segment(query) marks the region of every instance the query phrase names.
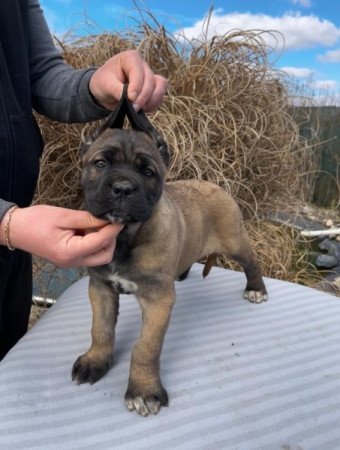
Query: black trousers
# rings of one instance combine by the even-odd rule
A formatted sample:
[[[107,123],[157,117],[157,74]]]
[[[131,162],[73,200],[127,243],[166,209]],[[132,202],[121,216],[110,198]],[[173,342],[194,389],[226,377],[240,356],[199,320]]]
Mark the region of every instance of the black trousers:
[[[20,250],[10,251],[5,246],[0,246],[0,361],[7,353],[26,332],[28,324],[32,300],[32,259],[31,255]]]

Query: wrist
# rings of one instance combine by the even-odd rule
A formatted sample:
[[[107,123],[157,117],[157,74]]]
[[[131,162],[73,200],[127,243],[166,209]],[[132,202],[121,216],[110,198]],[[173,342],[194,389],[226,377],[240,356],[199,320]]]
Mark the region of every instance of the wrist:
[[[12,216],[18,208],[18,206],[14,204],[6,211],[0,223],[0,244],[6,246],[10,250],[15,250],[14,246],[12,245],[11,236],[11,226]]]
[[[6,211],[3,216],[0,222],[0,245],[6,246],[5,233],[5,224],[7,223],[8,217],[8,211]]]

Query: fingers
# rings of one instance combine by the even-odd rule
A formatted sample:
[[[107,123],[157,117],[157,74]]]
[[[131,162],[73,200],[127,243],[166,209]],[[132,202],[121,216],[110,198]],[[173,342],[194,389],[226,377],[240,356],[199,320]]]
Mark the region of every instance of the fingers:
[[[159,75],[155,75],[149,66],[135,50],[130,50],[120,53],[111,58],[93,74],[90,80],[89,87],[92,94],[101,105],[113,111],[121,97],[124,83],[128,83],[128,98],[134,105],[136,110],[142,108],[146,111],[151,111],[159,107],[163,101],[167,88],[167,80]]]
[[[75,235],[70,236],[66,243],[65,266],[94,266],[106,264],[111,262],[116,243],[116,237],[123,226],[116,224],[108,224],[96,231],[94,231],[83,236]],[[72,254],[72,259],[67,256]]]
[[[88,212],[68,209],[45,205],[36,205],[26,208],[18,208],[12,218],[10,234],[11,244],[17,248],[36,255],[53,263],[59,267],[93,266],[106,264],[112,261],[117,235],[122,229],[124,225],[107,222],[96,218]]]
[[[108,223],[95,217],[86,211],[66,210],[60,210],[65,213],[60,217],[59,228],[64,229],[68,236],[65,244],[66,248],[63,257],[65,261],[60,261],[58,265],[63,267],[84,266],[95,266],[109,263],[112,259],[118,233],[123,229],[123,224]],[[76,230],[83,230],[82,234],[76,234]]]
[[[156,83],[155,76],[147,64],[140,58],[139,64],[138,68],[136,65],[129,66],[127,70],[128,84],[128,89],[127,94],[130,101],[134,103],[134,108],[137,110],[144,108],[145,105],[154,94],[155,85]]]
[[[97,218],[91,214],[87,211],[72,210],[66,209],[60,209],[60,215],[59,224],[60,228],[71,229],[69,228],[83,230],[99,228],[105,226],[108,222],[104,220]]]
[[[155,80],[155,83],[152,95],[147,99],[143,107],[144,111],[149,112],[150,112],[154,111],[160,107],[162,103],[167,90],[167,86],[168,86],[166,79],[160,76],[156,75],[154,76]],[[138,103],[138,99],[137,98],[136,103]]]
[[[82,257],[80,263],[78,264],[79,266],[92,267],[99,266],[101,265],[110,263],[112,261],[113,255],[115,248],[116,243],[116,239],[114,239],[109,245],[89,255]]]
[[[135,110],[137,111],[142,108],[147,112],[155,111],[162,103],[167,89],[167,82],[162,76],[154,75],[148,66],[145,67],[143,82],[140,91],[137,90],[130,82],[128,88],[128,97],[131,102],[132,100]],[[130,96],[130,91],[132,91],[134,95]],[[135,101],[131,99],[135,97]],[[136,97],[136,92],[139,92],[137,95]]]
[[[89,90],[99,104],[109,110],[114,110],[122,94],[124,81],[124,75],[120,67],[119,59],[116,55],[108,60],[105,64],[97,69],[92,76],[89,83]]]
[[[126,67],[128,83],[129,83],[127,92],[129,100],[133,102],[134,106],[137,111],[142,108],[146,111],[152,111],[158,108],[163,101],[167,88],[167,80],[161,76],[154,74],[146,62],[142,59],[138,53],[136,55],[136,59],[140,61],[138,66],[137,61],[132,65],[132,59],[127,62]]]
[[[143,89],[143,87],[149,92],[149,96],[152,92],[154,83],[153,80],[153,74],[150,68],[137,52],[124,52],[122,55],[121,65],[122,63],[122,69],[126,77],[126,82],[128,82],[128,89],[127,94],[128,98],[131,102],[135,103],[142,100],[140,96]]]

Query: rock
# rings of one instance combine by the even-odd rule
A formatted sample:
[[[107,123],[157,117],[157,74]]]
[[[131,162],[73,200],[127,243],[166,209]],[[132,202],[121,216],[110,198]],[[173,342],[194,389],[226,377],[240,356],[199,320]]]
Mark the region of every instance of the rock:
[[[337,235],[336,237],[336,241],[339,242],[340,242],[340,235]]]
[[[325,219],[324,221],[324,225],[329,228],[334,226],[334,221],[331,219]]]
[[[340,264],[340,242],[336,240],[332,240],[329,238],[324,238],[318,245],[319,249],[328,253],[328,255],[335,256],[335,257]]]
[[[339,277],[340,273],[340,264],[338,264],[338,265],[332,268],[332,272],[334,272],[333,276],[334,275],[338,277]]]
[[[340,242],[336,241],[333,241],[335,248],[335,256],[337,259],[340,264]]]
[[[331,268],[336,267],[338,262],[336,257],[334,255],[322,254],[320,255],[318,255],[316,259],[316,266],[320,268],[330,269]]]
[[[328,238],[326,238],[321,241],[318,246],[320,250],[326,251],[332,254],[336,253],[335,252],[334,243]]]
[[[302,208],[302,213],[307,214],[313,214],[314,212],[314,208],[311,207],[307,205]]]

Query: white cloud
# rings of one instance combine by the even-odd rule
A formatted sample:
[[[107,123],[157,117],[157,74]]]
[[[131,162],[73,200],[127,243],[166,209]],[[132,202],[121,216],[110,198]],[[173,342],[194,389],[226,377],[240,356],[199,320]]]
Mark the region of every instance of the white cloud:
[[[315,71],[314,70],[309,68],[304,68],[292,67],[288,66],[290,67],[282,67],[280,70],[294,77],[299,78],[311,78]]]
[[[314,88],[314,89],[321,90],[333,90],[337,88],[338,86],[338,85],[337,81],[333,80],[316,80],[311,83]]]
[[[319,55],[317,58],[320,62],[333,63],[339,63],[340,61],[340,49],[336,49],[338,50],[332,50],[327,52],[323,55]]]
[[[299,6],[301,6],[305,8],[309,8],[313,5],[312,4],[310,0],[290,0],[292,4]]]
[[[208,23],[207,37],[210,38],[214,35],[222,35],[232,30],[270,30],[280,32],[283,36],[285,49],[301,49],[310,48],[318,46],[331,46],[335,44],[340,37],[340,29],[335,26],[331,21],[319,19],[317,16],[287,13],[280,17],[275,17],[263,14],[237,13],[223,14],[221,10],[216,10],[212,12],[209,22],[204,18],[196,22],[193,26],[184,28],[179,32],[190,39],[201,36]],[[275,47],[275,40],[268,34],[265,38],[268,45]]]

